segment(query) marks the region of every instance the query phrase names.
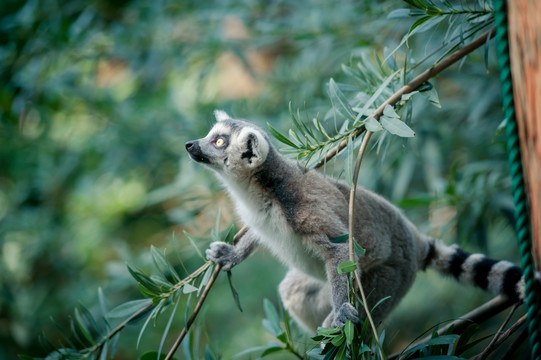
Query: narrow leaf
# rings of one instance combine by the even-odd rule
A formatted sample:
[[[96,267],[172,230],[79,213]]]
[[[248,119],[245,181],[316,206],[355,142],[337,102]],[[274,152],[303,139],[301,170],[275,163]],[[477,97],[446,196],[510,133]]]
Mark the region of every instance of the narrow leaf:
[[[355,116],[351,107],[346,97],[339,88],[335,81],[331,78],[329,82],[329,92],[332,103],[336,106],[336,110],[343,116],[350,119],[355,119]]]
[[[200,284],[199,287],[198,291],[197,296],[199,296],[201,292],[208,283],[212,274],[214,270],[214,265],[212,265],[208,267],[204,274]]]
[[[357,267],[356,263],[353,261],[349,260],[339,264],[337,267],[338,273],[339,274],[347,273],[355,271],[355,270]]]
[[[275,336],[281,332],[280,324],[280,320],[277,312],[274,306],[271,301],[265,298],[264,301],[264,309],[266,316],[266,320],[267,318],[274,331]]]
[[[343,243],[347,241],[349,237],[349,234],[345,234],[334,238],[328,239],[333,243]]]
[[[98,296],[100,308],[101,311],[104,316],[108,313],[108,308],[105,297],[103,293],[103,291],[101,287],[98,287]]]
[[[151,319],[155,316],[155,312],[159,311],[158,307],[155,307],[147,318],[140,331],[138,337],[136,344],[136,348],[138,348],[144,332]]]
[[[386,117],[390,117],[399,119],[399,116],[391,105],[388,104],[384,107],[383,114]]]
[[[75,308],[74,315],[75,313],[75,321],[78,327],[78,329],[90,344],[95,345],[95,341],[92,336],[91,332],[80,313],[78,308]]]
[[[237,291],[233,283],[231,270],[227,272],[228,277],[228,281],[231,289],[234,300],[238,308],[241,312],[243,311],[241,306],[239,296]]]
[[[180,301],[177,298],[177,300],[170,316],[162,337],[161,341],[159,346],[158,353],[161,354],[162,349],[170,329],[173,319]],[[161,360],[161,357],[157,357],[157,360]]]
[[[365,255],[366,251],[362,246],[355,241],[353,243],[355,253],[360,257],[363,257]]]
[[[107,313],[107,317],[112,318],[122,318],[127,317],[132,315],[138,311],[152,303],[152,299],[141,299],[139,300],[133,300],[122,304],[116,307]]]
[[[285,348],[278,346],[272,346],[274,347],[269,347],[265,349],[261,355],[261,358],[274,353],[285,350]]]
[[[393,117],[382,116],[380,119],[381,123],[385,129],[390,133],[402,137],[414,137],[415,133],[410,127],[403,122],[397,118]]]
[[[344,333],[346,337],[346,340],[348,344],[351,344],[354,339],[354,325],[352,321],[348,319],[345,324],[344,327]]]
[[[300,148],[286,137],[286,136],[283,135],[274,128],[268,123],[267,123],[269,130],[269,131],[271,134],[273,136],[279,141],[293,148],[298,149]]]
[[[202,253],[198,246],[197,245],[196,241],[185,231],[184,230],[184,234],[189,241],[192,246],[196,251],[199,256],[200,257],[204,260],[206,260],[206,258]],[[219,220],[219,215],[218,218]]]
[[[181,291],[185,294],[187,294],[198,291],[199,289],[188,283],[186,283],[183,287],[183,291]]]
[[[373,132],[377,132],[383,130],[383,128],[381,124],[373,117],[369,117],[364,120],[364,123],[366,130]]]

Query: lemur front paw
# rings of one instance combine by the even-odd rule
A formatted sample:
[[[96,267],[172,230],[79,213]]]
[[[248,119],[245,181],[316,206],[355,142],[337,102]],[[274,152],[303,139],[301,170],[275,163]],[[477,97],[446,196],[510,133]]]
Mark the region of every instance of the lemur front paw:
[[[333,328],[337,327],[341,327],[345,324],[348,319],[355,323],[359,323],[359,315],[357,310],[349,303],[344,303],[335,311],[334,318],[331,325]]]
[[[239,257],[233,245],[223,242],[214,242],[210,244],[210,248],[206,250],[207,259],[212,261],[217,264],[221,265],[223,271],[229,271],[233,266],[237,265],[240,261]]]

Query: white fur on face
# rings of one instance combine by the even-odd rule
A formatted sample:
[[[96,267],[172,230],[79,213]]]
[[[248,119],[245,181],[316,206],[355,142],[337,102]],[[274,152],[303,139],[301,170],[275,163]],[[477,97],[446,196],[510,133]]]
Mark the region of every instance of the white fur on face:
[[[213,127],[209,133],[207,134],[206,138],[209,139],[215,136],[216,135],[229,135],[231,132],[231,128],[228,126],[220,122],[217,122]]]

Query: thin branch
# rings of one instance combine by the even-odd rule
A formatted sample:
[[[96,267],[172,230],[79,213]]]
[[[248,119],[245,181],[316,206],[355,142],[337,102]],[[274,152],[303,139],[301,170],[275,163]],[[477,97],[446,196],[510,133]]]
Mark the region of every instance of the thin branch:
[[[527,314],[525,314],[520,318],[516,322],[502,334],[500,335],[494,343],[491,343],[492,347],[488,348],[480,354],[472,358],[472,360],[480,360],[484,359],[492,352],[504,342],[519,329],[526,323],[527,318]]]
[[[192,314],[186,323],[185,327],[183,328],[169,352],[165,358],[165,360],[171,360],[175,352],[176,352],[182,341],[187,334],[191,326],[195,320],[201,309],[203,304],[207,297],[209,292],[218,276],[221,270],[221,266],[217,264],[214,270],[197,303],[194,309]]]
[[[457,319],[457,320],[451,322],[437,331],[438,335],[442,335],[448,332],[448,331],[452,326],[454,334],[461,334],[467,327],[473,323],[481,323],[493,317],[513,304],[514,302],[503,296],[497,296],[484,304]],[[404,351],[410,348],[426,342],[430,340],[433,336],[428,336],[413,343],[402,351],[391,355],[388,360],[398,359],[403,352]]]
[[[185,327],[181,331],[175,342],[164,360],[170,360],[178,349],[182,341],[187,334],[190,328],[201,310],[202,306],[206,299],[221,270],[221,265],[217,264],[213,272],[200,297],[194,309],[192,314],[186,323]],[[248,227],[244,226],[235,234],[233,239],[233,243],[237,243],[240,238],[246,233]]]
[[[354,230],[354,212],[358,177],[363,156],[373,132],[367,131],[364,137],[359,150],[353,175],[352,186],[350,191],[349,208],[349,219],[348,226],[349,236],[348,240],[349,248],[349,258],[351,261],[355,262],[354,242],[355,240],[353,236]],[[371,326],[375,342],[379,338],[376,327],[372,318],[368,305],[365,293],[362,284],[358,267],[354,272],[355,277],[361,296],[365,312]],[[381,348],[379,348],[381,353]]]
[[[519,305],[518,303],[513,306],[513,307],[502,324],[500,326],[498,330],[491,341],[483,351],[479,354],[474,357],[474,359],[481,360],[483,360],[495,349],[497,341],[499,340],[502,334],[504,328],[506,327],[515,311]]]
[[[371,116],[377,119],[381,116],[386,105],[394,106],[399,101],[403,95],[411,92],[430,79],[486,43],[487,39],[493,37],[495,33],[492,28],[490,29],[460,49],[450,55],[441,61],[437,63],[416,77],[411,81],[396,92],[383,103],[378,108]],[[336,146],[327,152],[324,158],[319,161],[315,166],[316,169],[322,166],[340,152],[348,145],[349,138],[343,140]],[[360,128],[350,136],[352,139],[358,137],[361,133],[365,131],[364,127]]]
[[[508,346],[506,351],[505,352],[501,357],[501,359],[512,359],[516,357],[511,357],[514,353],[524,341],[528,339],[528,329],[526,326],[513,342],[512,344]]]

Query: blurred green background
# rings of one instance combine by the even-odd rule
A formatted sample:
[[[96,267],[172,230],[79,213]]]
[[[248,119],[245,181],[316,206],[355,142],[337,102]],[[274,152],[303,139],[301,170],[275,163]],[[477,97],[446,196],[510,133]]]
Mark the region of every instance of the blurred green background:
[[[325,114],[331,107],[326,88],[329,78],[348,83],[340,65],[349,63],[351,54],[365,48],[395,48],[413,21],[387,19],[389,11],[406,6],[401,1],[350,1],[330,2],[322,0],[277,1],[61,0],[3,0],[0,6],[0,359],[12,359],[19,353],[40,356],[46,355],[37,338],[44,333],[54,344],[57,333],[50,317],[64,326],[78,302],[92,309],[97,303],[97,288],[102,287],[110,307],[141,297],[125,263],[151,270],[150,244],[165,250],[172,262],[183,262],[189,273],[203,262],[183,235],[184,230],[199,238],[207,236],[220,210],[223,228],[235,220],[230,202],[211,173],[190,162],[184,150],[185,141],[204,136],[213,123],[212,110],[218,108],[265,126],[267,122],[285,133],[290,126],[289,103],[313,116]],[[460,242],[467,250],[488,252],[492,257],[517,260],[504,141],[497,129],[503,118],[493,48],[471,54],[459,69],[456,65],[432,81],[440,96],[441,110],[424,101],[415,102],[411,126],[418,136],[411,140],[393,139],[385,149],[371,148],[361,171],[361,183],[397,203],[422,230],[451,242]],[[247,348],[264,344],[273,339],[261,327],[264,297],[277,303],[277,285],[285,269],[261,250],[233,272],[244,310],[238,313],[224,276],[219,279],[197,323],[207,342],[226,359]],[[458,317],[489,298],[487,294],[429,272],[421,275],[413,289],[387,323],[388,352],[398,349],[438,322]],[[134,349],[138,327],[129,328],[121,337],[117,359],[131,359],[145,351],[157,349],[164,324],[157,324],[155,329],[148,329],[139,350]],[[412,57],[419,59],[441,44],[445,29],[444,25],[409,41]],[[184,326],[181,313],[171,333]]]

